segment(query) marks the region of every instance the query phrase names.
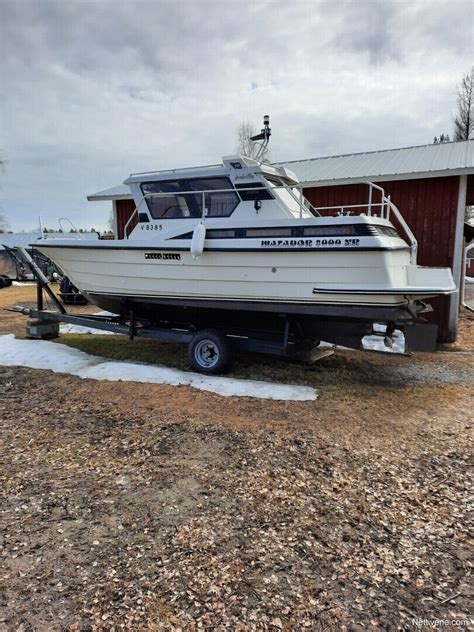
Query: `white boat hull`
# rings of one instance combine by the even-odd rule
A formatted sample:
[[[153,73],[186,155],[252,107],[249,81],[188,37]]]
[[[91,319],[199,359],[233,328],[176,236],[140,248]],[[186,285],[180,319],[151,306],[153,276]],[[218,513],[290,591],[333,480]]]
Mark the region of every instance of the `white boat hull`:
[[[355,252],[282,251],[230,251],[226,252],[206,251],[196,260],[187,249],[166,250],[135,242],[133,246],[117,246],[112,242],[95,246],[43,243],[35,246],[60,266],[76,286],[98,303],[97,297],[106,296],[160,300],[164,299],[246,303],[324,305],[402,306],[431,296],[451,293],[454,289],[449,270],[410,266],[408,249],[378,249]]]

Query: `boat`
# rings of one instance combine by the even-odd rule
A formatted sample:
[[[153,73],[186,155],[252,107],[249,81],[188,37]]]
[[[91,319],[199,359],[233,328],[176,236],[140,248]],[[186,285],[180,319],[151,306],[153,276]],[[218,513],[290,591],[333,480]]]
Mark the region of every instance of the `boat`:
[[[284,318],[305,337],[358,348],[362,337],[372,331],[373,322],[385,324],[388,338],[395,329],[415,325],[431,309],[426,300],[457,291],[450,269],[417,266],[417,241],[398,208],[378,185],[367,182],[367,204],[348,207],[314,208],[306,198],[296,175],[284,166],[267,164],[240,154],[223,157],[220,165],[136,173],[125,180],[132,193],[136,207],[125,228],[124,239],[88,242],[73,238],[42,240],[34,246],[62,269],[79,291],[98,307],[116,314],[196,328],[212,326],[278,328]],[[266,120],[261,136],[263,148],[268,141],[269,127]]]

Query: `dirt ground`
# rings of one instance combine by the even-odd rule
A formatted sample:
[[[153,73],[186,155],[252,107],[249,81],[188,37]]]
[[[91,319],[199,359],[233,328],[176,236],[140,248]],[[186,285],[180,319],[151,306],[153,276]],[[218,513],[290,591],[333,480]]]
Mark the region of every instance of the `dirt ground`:
[[[92,381],[40,370],[0,366],[0,415],[2,432],[3,580],[0,627],[6,630],[310,630],[416,629],[418,620],[467,620],[471,601],[468,508],[470,447],[472,440],[474,319],[467,313],[461,317],[459,340],[435,354],[420,354],[410,359],[340,351],[313,367],[296,367],[283,362],[258,358],[240,360],[235,375],[306,384],[320,390],[316,402],[280,402],[241,398],[226,398],[185,387]],[[0,307],[34,300],[34,287],[0,290]],[[24,317],[0,310],[0,334],[24,331]]]

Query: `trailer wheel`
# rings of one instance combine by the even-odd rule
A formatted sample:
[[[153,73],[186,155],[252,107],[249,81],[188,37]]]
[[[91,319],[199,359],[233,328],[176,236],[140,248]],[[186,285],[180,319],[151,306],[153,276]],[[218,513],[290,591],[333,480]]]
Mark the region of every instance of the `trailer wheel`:
[[[10,287],[12,284],[12,279],[8,277],[4,276],[3,275],[3,280],[5,285],[3,286],[6,287]]]
[[[220,331],[213,329],[206,329],[200,331],[193,337],[188,346],[188,358],[192,368],[199,372],[207,374],[217,374],[225,372],[229,368],[230,357],[229,346],[226,338]]]
[[[0,276],[0,289],[7,287],[6,280],[3,276]]]

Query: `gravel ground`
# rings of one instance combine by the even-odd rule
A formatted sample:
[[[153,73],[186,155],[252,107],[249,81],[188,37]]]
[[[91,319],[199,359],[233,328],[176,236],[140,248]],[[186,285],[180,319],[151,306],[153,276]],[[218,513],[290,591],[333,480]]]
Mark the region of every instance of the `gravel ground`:
[[[460,351],[417,356],[410,360],[342,351],[309,370],[262,362],[255,367],[261,379],[298,380],[320,389],[317,402],[275,402],[221,397],[184,387],[98,382],[37,370],[0,367],[0,412],[3,452],[2,467],[3,587],[0,622],[4,630],[303,630],[415,629],[417,619],[467,619],[471,602],[468,506],[473,399],[472,386],[473,320],[467,316],[461,321]],[[0,331],[13,330],[19,323],[0,316]]]

